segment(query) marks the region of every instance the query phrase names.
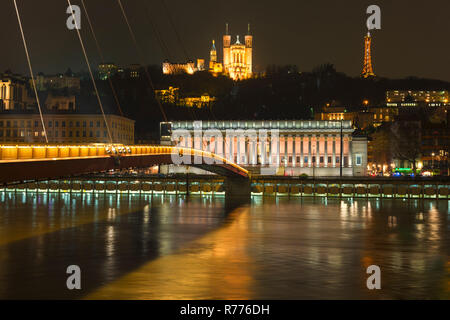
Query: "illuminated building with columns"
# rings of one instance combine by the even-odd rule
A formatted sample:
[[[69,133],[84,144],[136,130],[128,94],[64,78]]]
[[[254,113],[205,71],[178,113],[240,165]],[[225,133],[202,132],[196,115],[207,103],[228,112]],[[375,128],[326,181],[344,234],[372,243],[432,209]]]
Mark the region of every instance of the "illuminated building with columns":
[[[161,144],[177,144],[183,147],[189,147],[215,153],[226,158],[259,174],[284,175],[298,176],[304,174],[311,176],[339,176],[342,162],[342,176],[365,176],[367,172],[367,137],[355,136],[351,121],[286,120],[272,120],[250,121],[184,121],[161,123]],[[175,141],[175,132],[188,132],[189,136],[185,139]],[[205,135],[206,130],[212,130],[223,135],[218,137]],[[182,172],[183,168],[172,166],[171,171],[176,172]],[[245,133],[237,136],[229,135],[239,131]],[[262,131],[269,133],[265,136],[261,135]]]

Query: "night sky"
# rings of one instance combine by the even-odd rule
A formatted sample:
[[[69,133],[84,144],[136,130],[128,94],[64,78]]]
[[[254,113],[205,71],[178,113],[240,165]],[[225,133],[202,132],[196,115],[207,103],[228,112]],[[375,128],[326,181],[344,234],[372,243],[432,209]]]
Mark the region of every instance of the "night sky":
[[[254,66],[257,71],[263,71],[268,64],[297,64],[300,71],[309,71],[317,65],[328,62],[333,63],[337,70],[353,76],[359,75],[362,67],[363,51],[363,37],[367,31],[366,20],[368,16],[365,12],[368,5],[376,4],[381,7],[381,30],[373,30],[373,64],[376,75],[397,78],[412,76],[425,77],[450,81],[450,37],[449,0],[409,0],[381,1],[347,0],[343,1],[321,0],[279,0],[275,1],[259,0],[246,1],[240,0],[217,1],[213,0],[164,0],[184,46],[180,44],[160,0],[122,0],[136,34],[140,46],[145,54],[144,60],[145,64],[159,64],[166,58],[152,30],[146,10],[147,5],[155,25],[164,38],[170,54],[175,61],[186,61],[183,46],[192,59],[204,58],[207,62],[212,38],[218,45],[219,61],[222,61],[221,43],[227,21],[234,41],[236,34],[244,35],[249,21],[254,37]],[[64,72],[69,66],[75,71],[87,70],[76,33],[66,28],[67,0],[17,0],[35,72],[53,73]],[[116,0],[85,0],[106,60],[122,65],[138,63],[139,59]],[[1,0],[0,19],[2,26],[0,33],[1,48],[0,59],[0,72],[10,68],[14,73],[28,73],[24,51],[12,0]],[[100,61],[85,17],[82,11],[82,35],[85,40],[91,62],[94,66]],[[73,0],[72,4],[81,5],[81,1]]]

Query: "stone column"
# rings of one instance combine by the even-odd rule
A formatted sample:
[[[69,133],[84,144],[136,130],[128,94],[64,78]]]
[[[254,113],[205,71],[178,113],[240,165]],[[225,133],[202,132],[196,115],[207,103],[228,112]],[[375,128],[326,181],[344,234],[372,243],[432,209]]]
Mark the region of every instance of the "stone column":
[[[271,134],[268,138],[269,155],[269,157],[268,162],[270,166],[273,162],[272,155],[272,136]]]
[[[293,135],[293,139],[292,154],[292,166],[295,167],[296,165],[296,140],[297,136],[295,135]]]
[[[316,135],[316,166],[317,168],[320,167],[320,135]]]
[[[239,164],[241,163],[241,140],[239,136],[236,141],[237,149],[236,163]]]
[[[281,136],[279,136],[276,142],[276,149],[277,153],[276,158],[276,162],[277,166],[280,166],[280,142]]]
[[[332,165],[334,169],[336,166],[336,137],[334,134],[332,137]]]
[[[304,165],[304,135],[300,135],[300,166],[303,167]]]
[[[352,159],[353,155],[352,152],[352,144],[351,135],[349,135],[348,138],[348,150],[349,156],[348,154],[349,163],[348,161],[349,167],[352,167]]]
[[[289,135],[284,135],[284,166],[287,167],[288,165],[288,143]]]
[[[312,167],[312,135],[309,135],[307,136],[308,140],[308,167]]]

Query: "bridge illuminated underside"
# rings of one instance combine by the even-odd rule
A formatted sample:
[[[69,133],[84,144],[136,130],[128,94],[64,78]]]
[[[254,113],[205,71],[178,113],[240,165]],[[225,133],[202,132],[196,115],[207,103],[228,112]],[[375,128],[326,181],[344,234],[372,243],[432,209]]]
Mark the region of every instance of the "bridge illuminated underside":
[[[179,155],[183,154],[186,159],[190,159],[189,164],[223,176],[248,178],[248,171],[241,167],[213,153],[187,148],[178,148],[167,146],[112,146],[100,145],[78,146],[43,145],[30,145],[26,146],[0,146],[0,184],[32,180],[55,179],[84,174],[102,172],[115,169],[142,168],[164,164],[173,164],[172,155],[175,154]],[[203,159],[198,164],[194,164],[195,159]]]

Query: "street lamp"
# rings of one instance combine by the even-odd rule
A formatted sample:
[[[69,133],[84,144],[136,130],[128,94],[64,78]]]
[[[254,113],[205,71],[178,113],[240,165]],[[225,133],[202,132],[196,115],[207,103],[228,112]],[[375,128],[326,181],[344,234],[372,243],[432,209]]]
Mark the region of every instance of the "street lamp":
[[[432,170],[434,174],[434,158],[435,154],[433,151],[431,155],[432,157]]]

